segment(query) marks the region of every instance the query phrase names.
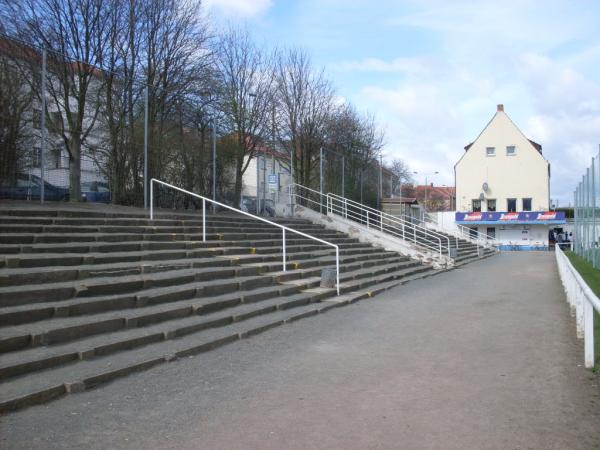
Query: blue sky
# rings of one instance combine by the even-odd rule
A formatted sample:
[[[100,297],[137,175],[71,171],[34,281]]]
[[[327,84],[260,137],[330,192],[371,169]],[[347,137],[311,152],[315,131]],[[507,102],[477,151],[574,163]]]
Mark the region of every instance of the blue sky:
[[[598,149],[600,128],[600,2],[587,1],[521,0],[489,1],[417,0],[413,1],[319,0],[292,1],[272,0],[204,0],[205,10],[217,26],[232,23],[245,24],[258,41],[270,46],[299,46],[311,54],[315,65],[324,67],[340,96],[350,101],[360,110],[374,113],[386,133],[385,158],[400,157],[421,174],[439,172],[432,180],[437,184],[453,185],[453,165],[462,155],[464,145],[475,139],[494,113],[498,103],[503,103],[507,113],[529,138],[542,144],[544,155],[552,164],[551,197],[564,205],[572,201],[572,190]]]

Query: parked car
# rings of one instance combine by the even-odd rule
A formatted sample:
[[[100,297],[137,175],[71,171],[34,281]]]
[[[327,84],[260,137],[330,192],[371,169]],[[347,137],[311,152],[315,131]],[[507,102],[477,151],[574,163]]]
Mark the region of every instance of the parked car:
[[[41,178],[35,175],[19,173],[16,176],[14,181],[4,181],[0,182],[0,198],[4,199],[29,200],[40,200],[42,182]],[[44,181],[44,199],[50,201],[69,201],[69,188],[59,187]]]
[[[81,184],[81,193],[83,201],[92,202],[111,202],[111,192],[108,184],[103,182],[93,181],[95,182],[86,182]]]

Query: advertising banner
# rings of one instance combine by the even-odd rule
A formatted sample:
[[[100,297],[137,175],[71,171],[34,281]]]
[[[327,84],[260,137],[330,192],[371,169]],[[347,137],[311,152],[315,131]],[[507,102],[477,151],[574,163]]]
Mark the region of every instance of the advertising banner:
[[[464,224],[476,224],[480,223],[487,224],[493,223],[518,224],[558,224],[565,223],[565,213],[562,211],[530,211],[526,212],[472,212],[466,213],[456,212],[455,219],[457,223]]]

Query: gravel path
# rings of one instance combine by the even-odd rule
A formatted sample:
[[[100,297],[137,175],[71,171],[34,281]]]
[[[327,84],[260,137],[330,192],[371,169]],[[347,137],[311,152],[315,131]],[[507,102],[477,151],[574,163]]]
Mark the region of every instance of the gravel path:
[[[582,342],[576,339],[574,322],[568,312],[552,253],[505,253],[437,276],[410,283],[370,299],[266,332],[262,335],[201,355],[128,377],[100,388],[0,418],[0,448],[237,448],[278,449],[289,448],[434,448],[587,449],[600,447],[600,378],[582,367]]]

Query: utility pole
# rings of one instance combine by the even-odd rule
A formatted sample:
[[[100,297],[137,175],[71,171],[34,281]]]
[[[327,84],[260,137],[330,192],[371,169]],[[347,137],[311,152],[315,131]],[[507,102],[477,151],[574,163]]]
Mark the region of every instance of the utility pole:
[[[46,75],[47,53],[45,47],[42,51],[42,61],[41,84],[41,126],[40,167],[40,176],[41,180],[40,195],[40,201],[43,205],[45,196],[45,164],[46,142]]]

